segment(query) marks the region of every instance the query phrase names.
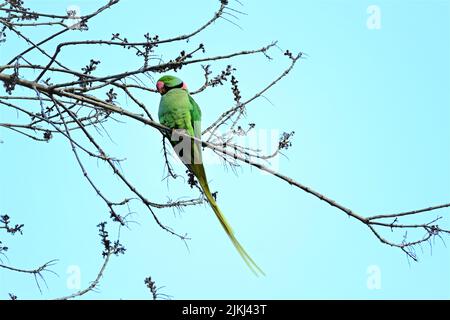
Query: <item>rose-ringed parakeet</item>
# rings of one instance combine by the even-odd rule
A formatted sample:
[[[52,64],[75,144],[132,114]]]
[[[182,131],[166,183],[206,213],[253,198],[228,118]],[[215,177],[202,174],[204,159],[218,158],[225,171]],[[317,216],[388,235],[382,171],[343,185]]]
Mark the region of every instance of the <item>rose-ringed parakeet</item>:
[[[160,78],[157,82],[157,89],[161,96],[158,115],[160,123],[172,129],[180,130],[189,136],[201,139],[201,111],[198,105],[188,92],[186,84],[180,79],[173,76],[167,75]],[[228,236],[243,259],[250,268],[256,274],[265,274],[256,264],[237,240],[232,229],[222,213],[210,191],[207,180],[201,156],[202,149],[198,142],[191,140],[187,142],[173,133],[169,140],[187,167],[197,179],[210,205]],[[178,139],[185,146],[180,153],[177,149]]]

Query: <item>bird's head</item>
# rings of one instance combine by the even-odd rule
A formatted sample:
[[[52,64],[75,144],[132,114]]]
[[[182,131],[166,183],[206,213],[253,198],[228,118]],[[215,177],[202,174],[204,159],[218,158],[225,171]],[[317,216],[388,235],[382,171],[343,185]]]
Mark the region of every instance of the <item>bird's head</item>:
[[[187,85],[180,79],[174,76],[169,75],[165,75],[160,78],[157,82],[156,87],[158,92],[162,95],[166,93],[170,90],[176,88],[180,88],[186,90],[187,90]]]

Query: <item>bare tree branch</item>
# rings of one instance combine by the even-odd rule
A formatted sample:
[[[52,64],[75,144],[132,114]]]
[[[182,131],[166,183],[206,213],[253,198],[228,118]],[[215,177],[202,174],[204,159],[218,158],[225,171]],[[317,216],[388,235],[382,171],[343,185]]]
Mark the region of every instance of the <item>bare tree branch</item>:
[[[255,49],[239,50],[210,56],[206,54],[207,44],[188,42],[222,19],[236,25],[235,20],[244,13],[229,6],[229,1],[219,0],[217,9],[211,18],[192,31],[162,40],[157,34],[146,33],[141,41],[131,41],[119,33],[113,33],[111,39],[91,39],[88,34],[93,18],[113,7],[119,0],[109,0],[90,14],[78,17],[76,26],[66,26],[65,20],[73,17],[69,11],[66,15],[41,12],[25,7],[22,1],[10,1],[0,4],[0,45],[8,45],[7,38],[14,37],[28,44],[25,50],[13,53],[13,58],[6,63],[0,61],[0,80],[6,93],[0,96],[0,112],[6,115],[0,128],[38,142],[49,142],[56,136],[64,138],[68,143],[83,177],[105,205],[113,221],[127,227],[127,217],[131,214],[130,205],[140,204],[161,229],[186,242],[187,235],[175,231],[164,223],[159,214],[164,209],[179,209],[204,203],[202,192],[198,198],[181,197],[177,200],[159,201],[152,200],[145,190],[140,190],[119,164],[124,160],[108,154],[104,136],[112,139],[105,125],[123,122],[133,125],[143,125],[157,130],[152,132],[163,139],[162,155],[154,152],[163,162],[169,178],[179,177],[171,165],[164,139],[173,131],[157,122],[152,114],[153,106],[148,106],[142,98],[158,92],[148,84],[161,73],[176,72],[183,68],[197,72],[203,83],[190,94],[201,94],[213,88],[229,86],[234,103],[226,108],[203,132],[203,139],[191,139],[219,157],[225,164],[233,169],[246,164],[265,172],[322,201],[366,226],[381,243],[402,250],[410,258],[418,260],[413,248],[450,232],[438,225],[442,217],[425,219],[423,214],[450,208],[450,203],[398,213],[369,215],[354,210],[294,179],[271,168],[269,161],[289,149],[295,132],[289,129],[280,136],[278,145],[268,152],[255,146],[245,146],[237,142],[238,138],[248,136],[256,127],[255,123],[243,123],[247,108],[258,101],[287,76],[304,56],[302,52],[295,54],[288,50],[281,50],[280,56],[289,62],[274,78],[267,80],[265,86],[247,96],[240,89],[240,79],[233,62],[236,57],[253,57],[257,55],[270,59],[276,57],[277,41]],[[79,297],[96,289],[113,254],[117,255],[126,251],[118,241],[110,243],[104,223],[99,225],[104,260],[95,278],[87,288],[60,299],[64,300]],[[104,188],[104,182],[95,180],[88,163],[92,159],[106,165],[125,192],[123,196],[113,201]],[[109,58],[109,49],[114,48],[123,49],[124,61],[132,57],[141,61],[139,67],[122,64],[124,68],[109,74],[100,72],[101,62]],[[64,61],[62,51],[74,53],[87,48],[96,55],[80,70],[71,66],[71,61]],[[41,275],[54,260],[34,270],[26,270],[4,265],[0,268],[30,274],[46,282]],[[177,43],[185,48],[180,52],[170,52],[171,59],[162,60],[160,52],[169,43]],[[40,39],[27,35],[30,27],[51,30],[50,35]],[[12,226],[2,215],[0,229],[10,233],[21,232],[21,225]],[[149,277],[144,280],[154,299],[169,297],[159,294],[154,281]],[[384,230],[405,232],[401,241],[384,235]],[[72,40],[70,32],[86,32],[85,40]],[[193,175],[188,175],[187,184],[191,187],[197,186]],[[220,65],[219,72],[213,70],[216,65],[224,62],[227,66]],[[182,137],[191,140],[185,133],[176,133]],[[61,41],[61,35],[69,37],[68,41]],[[423,219],[410,222],[402,219]],[[0,241],[0,253],[5,248]]]

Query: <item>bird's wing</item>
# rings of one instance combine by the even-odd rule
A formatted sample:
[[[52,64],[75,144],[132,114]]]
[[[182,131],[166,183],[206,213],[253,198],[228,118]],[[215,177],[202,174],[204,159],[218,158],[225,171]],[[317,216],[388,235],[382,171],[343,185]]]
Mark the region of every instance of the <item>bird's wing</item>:
[[[201,111],[199,106],[193,98],[189,95],[189,99],[191,106],[191,111],[190,109],[191,116],[191,120],[192,126],[194,130],[194,134],[196,138],[201,139]]]

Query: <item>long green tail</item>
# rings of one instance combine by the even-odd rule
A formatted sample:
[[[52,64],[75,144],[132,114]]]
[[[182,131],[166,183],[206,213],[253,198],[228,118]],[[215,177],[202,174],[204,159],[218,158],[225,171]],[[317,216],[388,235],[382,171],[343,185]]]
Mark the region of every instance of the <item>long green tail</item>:
[[[215,200],[210,191],[209,186],[206,179],[206,176],[203,164],[192,164],[187,166],[194,174],[197,178],[204,193],[209,202],[211,207],[216,215],[225,231],[235,247],[247,265],[251,270],[254,274],[258,276],[259,274],[266,275],[262,270],[254,261],[245,250],[236,238],[232,229],[219,208]]]

